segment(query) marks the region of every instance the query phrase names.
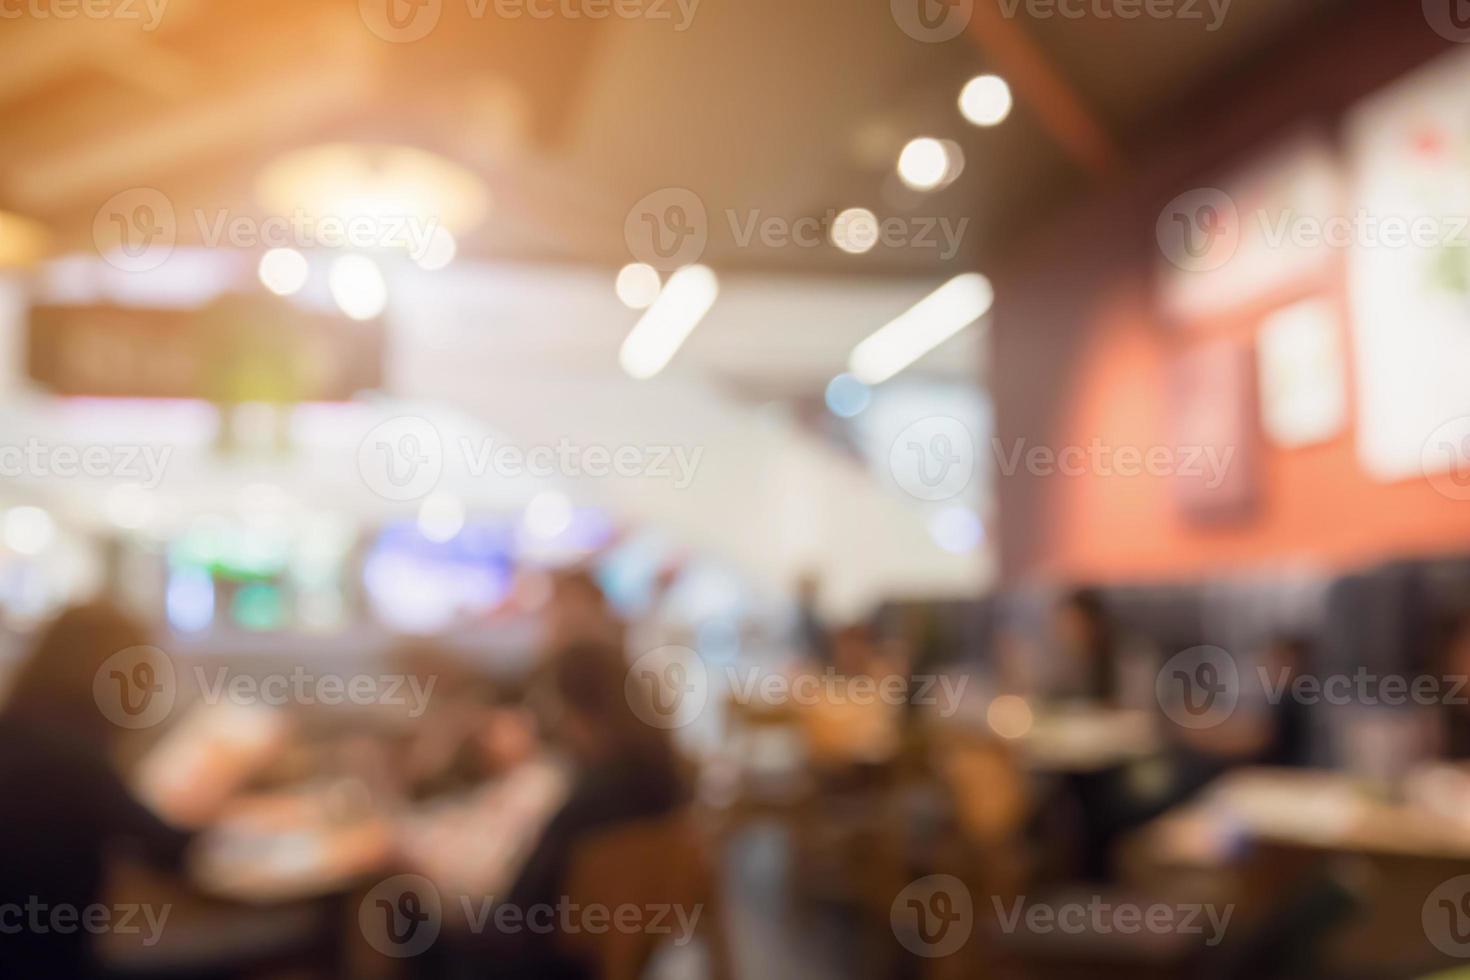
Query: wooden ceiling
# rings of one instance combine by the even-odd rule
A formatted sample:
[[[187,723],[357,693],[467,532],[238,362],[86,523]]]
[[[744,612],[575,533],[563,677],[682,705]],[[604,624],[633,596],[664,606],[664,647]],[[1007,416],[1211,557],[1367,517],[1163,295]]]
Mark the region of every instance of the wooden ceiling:
[[[1159,113],[1334,5],[1332,0],[1234,0],[1218,31],[1183,22],[1001,18],[995,0],[979,0],[969,33],[942,44],[922,44],[897,29],[888,3],[854,4],[847,0],[702,0],[686,30],[652,20],[498,17],[494,0],[385,0],[436,5],[438,25],[420,40],[402,44],[373,33],[367,8],[384,0],[154,0],[158,23],[144,0],[119,0],[119,16],[102,19],[24,16],[0,21],[0,207],[44,222],[60,250],[87,248],[97,209],[118,192],[144,185],[162,190],[177,207],[259,215],[251,181],[264,163],[284,150],[332,139],[422,145],[480,173],[495,201],[490,218],[461,251],[484,256],[615,265],[628,259],[622,221],[633,202],[660,187],[690,187],[706,202],[713,226],[706,261],[770,271],[936,275],[981,263],[1031,225],[1128,164]],[[795,218],[859,204],[887,213],[972,219],[962,250],[948,259],[918,248],[849,256],[830,248],[776,249],[740,245],[722,228],[728,212]],[[966,150],[967,169],[951,188],[926,197],[902,191],[890,173],[898,146],[923,132],[953,138]],[[1012,77],[1019,107],[1002,127],[980,131],[960,121],[953,102],[963,80],[986,69]],[[60,9],[66,0],[28,0],[29,8]]]

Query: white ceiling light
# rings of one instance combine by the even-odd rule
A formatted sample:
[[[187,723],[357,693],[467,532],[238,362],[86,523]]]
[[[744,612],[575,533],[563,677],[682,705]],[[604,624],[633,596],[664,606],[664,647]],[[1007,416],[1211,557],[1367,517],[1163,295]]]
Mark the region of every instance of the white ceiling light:
[[[329,274],[329,288],[334,300],[345,315],[355,320],[369,320],[379,315],[386,306],[386,284],[376,264],[366,256],[355,254],[346,254],[335,260]]]
[[[463,502],[457,497],[447,493],[437,492],[426,497],[421,503],[417,517],[417,525],[422,536],[430,542],[443,543],[451,540],[458,535],[465,525],[466,513]]]
[[[141,486],[129,483],[116,485],[108,493],[104,501],[104,509],[110,522],[118,527],[133,530],[145,527],[152,519],[155,513],[155,498]]]
[[[906,185],[916,190],[931,190],[942,186],[956,169],[951,158],[951,151],[946,142],[929,137],[921,137],[909,141],[901,152],[898,163],[898,174]]]
[[[846,209],[837,215],[833,222],[829,233],[832,243],[845,252],[852,254],[863,254],[871,250],[877,243],[880,231],[879,221],[875,214],[866,208],[856,207]]]
[[[965,506],[951,506],[941,509],[932,515],[928,523],[931,536],[942,549],[957,555],[977,550],[984,540],[984,527],[977,514]]]
[[[38,555],[49,547],[55,535],[55,525],[50,515],[43,509],[33,506],[20,506],[5,513],[3,524],[3,541],[11,550],[19,554],[29,556]]]
[[[574,515],[574,508],[569,498],[559,491],[547,490],[539,493],[528,503],[524,515],[524,525],[531,535],[546,540],[554,539],[571,526]]]
[[[309,272],[308,262],[302,252],[289,248],[274,248],[266,252],[261,258],[258,268],[258,274],[261,281],[269,290],[277,295],[286,296],[298,292],[306,283]]]
[[[413,147],[375,144],[331,143],[291,151],[270,161],[256,181],[257,198],[273,214],[289,216],[300,214],[314,222],[330,216],[343,220],[370,218],[386,219],[381,230],[390,238],[405,235],[403,218],[420,227],[441,226],[452,232],[465,232],[480,223],[489,207],[489,195],[482,180],[473,171],[439,155]]]
[[[457,253],[457,242],[452,233],[442,225],[435,225],[421,248],[411,254],[412,260],[424,271],[436,271],[450,265]]]
[[[952,279],[895,319],[859,343],[853,350],[849,359],[849,370],[860,380],[868,384],[877,384],[887,380],[985,314],[993,303],[993,289],[988,279],[979,273],[966,273]]]
[[[708,312],[718,295],[718,281],[713,271],[702,265],[686,266],[674,273],[656,300],[630,332],[620,349],[619,360],[625,371],[633,378],[642,380],[653,377],[667,365],[684,341]]]
[[[1007,117],[1013,105],[1013,98],[1008,84],[997,75],[988,74],[974,77],[963,88],[959,98],[959,105],[962,115],[970,122],[979,126],[996,126]]]
[[[635,310],[645,309],[655,301],[661,288],[659,273],[656,269],[646,263],[633,263],[623,267],[618,274],[615,285],[616,294],[623,304]]]

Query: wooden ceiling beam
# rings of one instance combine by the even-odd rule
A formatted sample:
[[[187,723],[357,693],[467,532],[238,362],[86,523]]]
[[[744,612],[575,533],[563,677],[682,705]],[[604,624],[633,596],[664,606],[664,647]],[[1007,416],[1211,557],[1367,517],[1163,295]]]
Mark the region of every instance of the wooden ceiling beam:
[[[371,86],[369,76],[341,65],[319,65],[291,74],[278,75],[267,84],[254,83],[242,90],[179,109],[112,133],[98,134],[84,143],[17,161],[8,168],[4,183],[18,206],[46,213],[86,195],[100,195],[99,201],[121,189],[146,183],[161,173],[176,172],[189,161],[281,136],[304,134],[359,105]]]
[[[85,66],[93,53],[114,41],[118,35],[96,21],[63,22],[55,20],[31,20],[8,28],[0,36],[0,100],[17,99],[61,78],[78,67]]]
[[[1095,177],[1107,178],[1121,171],[1124,161],[1123,155],[1104,126],[1097,120],[1071,85],[1016,20],[1005,16],[1001,5],[991,0],[976,0],[968,27],[969,38],[991,58],[1021,100],[1026,102],[1052,137],[1073,160]]]

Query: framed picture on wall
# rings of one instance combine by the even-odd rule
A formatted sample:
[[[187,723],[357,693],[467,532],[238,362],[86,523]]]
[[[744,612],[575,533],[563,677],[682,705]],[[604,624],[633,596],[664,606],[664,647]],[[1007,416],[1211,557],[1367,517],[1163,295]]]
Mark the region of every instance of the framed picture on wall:
[[[1262,429],[1277,446],[1296,448],[1324,442],[1340,434],[1346,419],[1347,399],[1339,316],[1333,304],[1322,298],[1301,301],[1272,313],[1263,320],[1257,333],[1256,356]]]
[[[1169,368],[1170,402],[1173,408],[1173,433],[1179,469],[1174,478],[1176,499],[1186,519],[1206,523],[1238,520],[1252,513],[1257,497],[1257,466],[1255,440],[1255,378],[1249,348],[1231,339],[1219,339],[1192,346],[1177,357]]]
[[[1334,251],[1311,233],[1341,209],[1344,191],[1339,158],[1324,134],[1314,129],[1299,133],[1258,156],[1250,163],[1207,185],[1185,189],[1161,208],[1155,230],[1160,253],[1159,302],[1165,315],[1180,325],[1191,326],[1205,319],[1249,308],[1282,295],[1315,288],[1330,275]]]

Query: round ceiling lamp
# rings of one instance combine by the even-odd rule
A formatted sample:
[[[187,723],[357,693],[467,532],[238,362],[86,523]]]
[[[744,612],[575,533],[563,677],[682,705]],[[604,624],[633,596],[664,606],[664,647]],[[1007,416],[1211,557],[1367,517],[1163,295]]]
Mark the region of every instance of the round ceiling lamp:
[[[421,227],[438,227],[457,234],[470,230],[482,221],[490,205],[488,190],[472,171],[449,159],[419,148],[381,144],[328,143],[289,152],[273,160],[258,176],[255,189],[260,203],[272,213],[289,217],[300,214],[315,222],[329,216],[344,221],[356,219],[413,220]]]

